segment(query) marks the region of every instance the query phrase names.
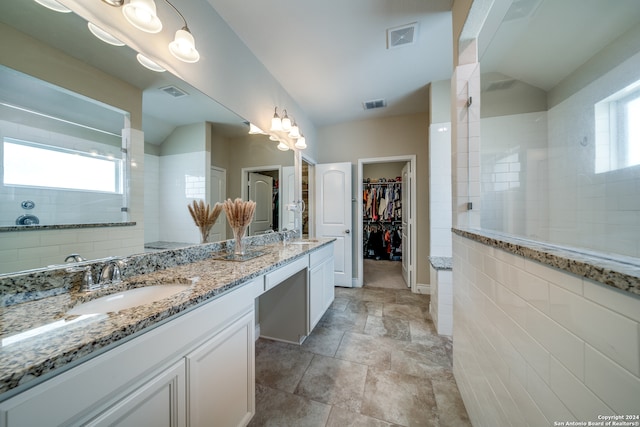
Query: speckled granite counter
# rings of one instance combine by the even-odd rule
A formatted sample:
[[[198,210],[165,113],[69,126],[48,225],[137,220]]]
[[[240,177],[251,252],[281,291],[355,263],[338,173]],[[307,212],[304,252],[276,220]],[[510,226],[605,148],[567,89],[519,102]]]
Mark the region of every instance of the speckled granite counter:
[[[444,257],[431,256],[429,259],[431,266],[436,270],[452,270],[453,266],[452,258],[450,257]]]
[[[608,257],[604,254],[559,246],[525,239],[490,231],[465,229],[455,229],[451,229],[457,235],[525,257],[539,262],[628,292],[640,297],[640,266],[637,259],[622,256]]]
[[[264,255],[245,262],[215,260],[208,256],[204,259],[193,260],[193,255],[204,251],[202,247],[187,248],[179,251],[167,251],[151,255],[159,265],[132,261],[125,271],[125,281],[108,289],[87,293],[78,293],[76,285],[50,288],[50,296],[40,293],[37,298],[25,298],[17,303],[7,304],[0,308],[0,338],[2,342],[0,349],[0,400],[6,399],[18,387],[28,383],[36,384],[44,376],[90,357],[172,317],[184,313],[205,301],[219,297],[241,286],[249,280],[267,273],[312,251],[330,243],[330,238],[303,244],[291,244],[284,246],[279,240],[260,247]],[[70,316],[65,313],[72,307],[88,300],[125,289],[156,284],[177,283],[193,283],[188,289],[164,300],[112,313],[83,316]],[[178,259],[177,265],[168,267],[158,260],[163,258]],[[37,286],[20,283],[13,279],[19,289]],[[37,292],[33,290],[21,293],[30,295]],[[204,248],[217,247],[208,245]],[[133,272],[138,275],[126,274]]]

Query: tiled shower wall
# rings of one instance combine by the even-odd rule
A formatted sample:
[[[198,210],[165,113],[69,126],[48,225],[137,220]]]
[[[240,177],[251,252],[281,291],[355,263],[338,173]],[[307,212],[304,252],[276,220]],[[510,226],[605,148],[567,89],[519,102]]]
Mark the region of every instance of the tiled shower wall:
[[[39,218],[41,224],[74,224],[83,223],[114,222],[123,221],[121,210],[123,203],[123,196],[119,194],[111,194],[94,192],[6,186],[2,185],[0,189],[0,226],[12,226],[20,215],[27,213],[35,215]],[[80,150],[85,152],[94,150],[105,155],[120,157],[120,146],[116,146],[102,143],[17,123],[0,120],[0,155],[2,148],[2,138],[7,137],[33,142]],[[22,210],[21,203],[25,200],[35,201],[35,208],[28,211]]]
[[[599,415],[637,414],[640,402],[640,299],[604,285],[587,280],[454,234],[453,245],[454,271],[454,329],[453,333],[454,373],[473,426],[553,426],[555,422],[580,421],[599,421]]]
[[[595,104],[640,79],[640,54],[634,56],[548,111],[481,119],[482,205],[481,224],[484,228],[561,244],[640,258],[640,165],[596,174]]]
[[[162,241],[188,243],[200,243],[199,233],[186,207],[195,199],[206,199],[206,166],[204,160],[207,156],[208,152],[192,152],[188,153],[162,156],[145,155],[145,162],[151,166],[145,167],[145,242]]]
[[[594,104],[619,91],[640,79],[640,54],[636,54],[580,91],[548,111],[549,163],[549,181],[550,241],[626,255],[640,257],[640,165],[603,173],[595,173],[596,152]]]

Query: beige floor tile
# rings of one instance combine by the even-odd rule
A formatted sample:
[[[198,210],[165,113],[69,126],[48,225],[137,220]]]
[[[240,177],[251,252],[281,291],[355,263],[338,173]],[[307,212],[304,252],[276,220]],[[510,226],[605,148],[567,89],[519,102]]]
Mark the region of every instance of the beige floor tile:
[[[360,412],[367,373],[367,369],[365,365],[318,355],[315,355],[310,365],[296,389],[295,394],[320,402],[344,408],[354,412]]]
[[[359,300],[355,300],[350,302],[346,308],[347,311],[355,313],[362,313],[375,316],[381,317],[383,314],[383,302],[367,301]]]
[[[368,316],[363,332],[368,335],[392,338],[397,340],[406,341],[410,341],[410,336],[409,321],[407,320],[399,319],[391,317],[384,317]]]
[[[390,369],[391,365],[391,352],[393,347],[388,340],[368,335],[346,332],[335,355],[336,358],[352,361],[381,369]]]
[[[471,423],[469,419],[463,402],[454,378],[448,380],[432,379],[432,385],[436,401],[438,417],[440,427],[471,427]]]
[[[342,340],[342,338],[345,332],[343,331],[325,327],[318,324],[304,342],[301,347],[302,350],[313,353],[328,356],[334,356]]]
[[[361,332],[363,331],[367,320],[367,315],[364,313],[356,313],[345,311],[337,311],[329,308],[319,322],[318,326],[344,331]]]
[[[438,419],[436,402],[430,380],[391,371],[383,371],[369,370],[366,383],[363,403],[360,413],[375,418],[405,426],[437,426]]]
[[[313,354],[301,351],[298,347],[288,344],[261,339],[256,342],[256,356],[255,360],[256,382],[263,385],[276,389],[293,393],[301,378],[311,362]]]
[[[330,414],[326,427],[393,427],[397,425],[356,413],[334,406]]]
[[[409,305],[393,303],[385,303],[383,309],[383,316],[393,317],[398,319],[426,321],[428,318],[428,312],[426,307],[415,305]]]
[[[314,401],[292,394],[260,385],[256,385],[256,414],[247,426],[252,427],[325,427],[331,410],[331,406]]]

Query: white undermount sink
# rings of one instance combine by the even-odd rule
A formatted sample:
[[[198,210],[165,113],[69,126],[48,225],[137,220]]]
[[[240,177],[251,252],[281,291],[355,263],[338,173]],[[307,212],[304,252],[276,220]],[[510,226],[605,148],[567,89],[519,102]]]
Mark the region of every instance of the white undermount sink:
[[[189,288],[191,285],[179,284],[163,284],[132,289],[101,297],[81,304],[67,311],[67,315],[84,315],[89,314],[115,312],[129,308],[151,303],[169,297]]]

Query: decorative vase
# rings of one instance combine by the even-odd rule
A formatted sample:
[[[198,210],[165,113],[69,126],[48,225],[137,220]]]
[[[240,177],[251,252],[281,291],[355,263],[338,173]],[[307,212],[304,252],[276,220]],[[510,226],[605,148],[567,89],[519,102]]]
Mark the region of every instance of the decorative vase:
[[[208,243],[208,240],[210,229],[200,228],[200,243],[203,244]]]
[[[234,239],[235,241],[234,250],[234,254],[239,255],[244,255],[245,251],[243,239],[246,232],[247,226],[238,226],[233,228]]]

